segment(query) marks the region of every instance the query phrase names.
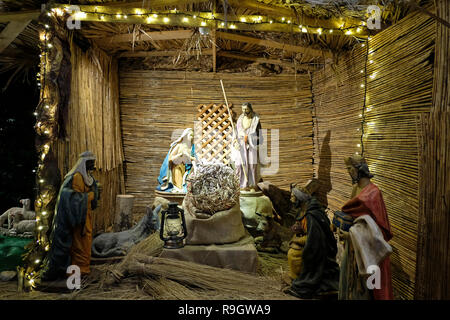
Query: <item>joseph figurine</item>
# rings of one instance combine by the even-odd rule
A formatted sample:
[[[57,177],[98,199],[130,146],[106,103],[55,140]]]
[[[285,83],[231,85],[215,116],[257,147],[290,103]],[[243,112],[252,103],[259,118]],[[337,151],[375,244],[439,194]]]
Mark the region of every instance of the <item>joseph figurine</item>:
[[[96,182],[91,173],[95,166],[95,155],[91,152],[87,151],[81,154],[76,164],[66,176],[59,192],[50,238],[50,249],[43,263],[43,267],[41,277],[42,281],[50,281],[65,278],[68,265],[78,265],[82,276],[90,273],[91,248],[92,242],[93,214],[93,210],[96,209],[99,198],[99,189]]]
[[[259,163],[258,146],[263,143],[263,139],[260,133],[261,127],[259,115],[253,111],[252,105],[249,103],[244,103],[242,106],[242,113],[239,117],[236,124],[236,130],[237,132],[235,138],[237,142],[235,146],[236,151],[234,155],[234,159],[236,167],[236,173],[240,181],[240,188],[248,190],[250,189],[257,190],[257,183],[261,181]]]

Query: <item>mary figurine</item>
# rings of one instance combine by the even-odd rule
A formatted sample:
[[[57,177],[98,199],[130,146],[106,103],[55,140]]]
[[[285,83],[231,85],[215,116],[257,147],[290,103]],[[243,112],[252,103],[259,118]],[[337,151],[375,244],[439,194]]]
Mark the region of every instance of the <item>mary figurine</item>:
[[[195,146],[193,143],[193,129],[187,127],[178,139],[171,144],[168,152],[160,169],[160,173],[158,179],[158,185],[156,190],[165,192],[182,193],[187,192],[186,182],[187,178],[195,169],[196,154],[195,153]]]

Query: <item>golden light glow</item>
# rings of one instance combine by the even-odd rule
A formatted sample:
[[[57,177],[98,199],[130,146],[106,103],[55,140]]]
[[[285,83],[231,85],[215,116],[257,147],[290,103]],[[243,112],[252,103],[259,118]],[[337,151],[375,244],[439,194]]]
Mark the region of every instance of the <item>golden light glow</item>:
[[[347,35],[351,35],[352,33],[352,31],[350,30],[348,30],[344,33]]]
[[[303,34],[304,33],[308,32],[307,31],[307,30],[304,26],[302,29]]]
[[[245,17],[241,17],[240,20],[242,22],[246,22],[246,18]]]
[[[233,24],[231,24],[230,27],[232,29],[236,29],[236,26]]]
[[[186,17],[185,17],[181,20],[184,22],[188,22],[190,20]]]
[[[322,28],[318,28],[320,29],[317,29],[317,31],[319,34],[320,36],[322,33]]]
[[[205,21],[202,21],[201,24],[201,26],[206,26],[207,25]]]
[[[164,17],[163,20],[164,23],[167,23],[171,20],[167,17]]]

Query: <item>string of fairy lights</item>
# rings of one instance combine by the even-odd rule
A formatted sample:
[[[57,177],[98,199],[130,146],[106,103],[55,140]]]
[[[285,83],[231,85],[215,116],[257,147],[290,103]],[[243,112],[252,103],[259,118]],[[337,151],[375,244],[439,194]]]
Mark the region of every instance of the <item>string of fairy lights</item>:
[[[40,70],[37,74],[37,84],[40,89],[40,101],[34,113],[36,120],[35,128],[41,144],[37,147],[39,154],[39,159],[37,169],[33,170],[36,174],[37,193],[35,202],[36,222],[36,236],[34,246],[30,249],[26,264],[22,270],[23,286],[30,289],[34,288],[39,278],[37,272],[41,266],[43,259],[50,248],[50,244],[47,235],[50,214],[57,195],[52,190],[51,184],[44,179],[45,165],[45,160],[51,148],[54,137],[55,119],[57,104],[52,102],[52,92],[53,88],[46,80],[52,66],[50,55],[54,49],[53,35],[55,18],[64,18],[73,17],[78,20],[113,22],[121,22],[155,24],[161,25],[175,23],[192,27],[210,27],[232,29],[244,29],[249,26],[276,25],[284,27],[289,26],[292,32],[313,33],[320,35],[331,34],[340,32],[350,36],[356,36],[364,31],[365,23],[357,26],[344,26],[344,24],[334,28],[297,24],[287,17],[274,18],[263,16],[256,16],[242,15],[235,21],[231,21],[209,12],[187,13],[174,10],[162,12],[156,12],[140,9],[132,9],[126,12],[122,11],[114,13],[101,11],[102,7],[94,7],[92,11],[86,10],[78,11],[71,15],[73,10],[68,5],[60,5],[47,9],[46,18],[41,19],[40,42]],[[361,126],[361,146],[363,146],[363,140],[366,105],[366,91],[365,94]],[[364,87],[367,83],[367,64],[364,70],[365,78]]]
[[[275,18],[261,15],[242,15],[232,18],[237,18],[237,20],[228,20],[220,14],[215,14],[211,12],[181,12],[176,9],[167,11],[155,12],[151,10],[137,9],[130,9],[126,12],[122,9],[116,12],[109,12],[110,8],[88,6],[84,9],[80,9],[75,11],[69,6],[60,5],[59,7],[51,9],[53,13],[60,17],[66,14],[70,14],[74,19],[90,21],[119,22],[130,22],[132,18],[137,23],[165,25],[175,23],[188,26],[209,27],[232,29],[245,29],[250,26],[277,25],[281,27],[285,26],[289,26],[291,32],[308,33],[314,33],[319,35],[332,34],[338,32],[351,36],[352,35],[356,36],[366,30],[366,23],[362,22],[357,25],[346,26],[342,23],[334,28],[318,26],[314,26],[295,23],[291,17],[279,17]]]
[[[47,70],[47,66],[51,66],[49,54],[54,47],[51,41],[53,36],[49,22],[40,22],[39,40],[40,54],[40,60],[39,71],[37,74],[37,85],[40,90],[40,100],[36,109],[33,114],[36,118],[35,128],[38,138],[39,144],[37,148],[39,155],[37,168],[32,171],[36,173],[36,184],[37,188],[35,201],[36,225],[36,233],[35,242],[26,256],[24,268],[20,270],[24,288],[34,288],[39,277],[37,271],[41,265],[46,252],[50,250],[50,244],[47,238],[46,232],[48,231],[50,211],[53,210],[50,203],[54,200],[50,192],[51,186],[44,178],[45,169],[45,160],[51,148],[53,136],[53,129],[55,121],[56,105],[51,103],[51,90],[48,88],[47,75],[50,70]],[[48,18],[51,19],[53,13],[47,12]]]
[[[360,155],[364,157],[364,139],[367,137],[366,126],[373,126],[373,122],[366,122],[366,113],[371,111],[372,107],[368,103],[368,83],[369,79],[373,80],[376,76],[376,72],[374,72],[369,75],[369,66],[374,64],[373,55],[374,51],[370,47],[370,43],[371,37],[368,37],[367,41],[363,42],[360,46],[365,48],[364,65],[364,69],[361,69],[360,72],[363,76],[363,83],[359,86],[364,89],[364,94],[363,99],[362,110],[359,116],[361,119],[360,128],[357,128],[357,131],[360,132],[360,143],[357,144],[358,152],[355,153]]]

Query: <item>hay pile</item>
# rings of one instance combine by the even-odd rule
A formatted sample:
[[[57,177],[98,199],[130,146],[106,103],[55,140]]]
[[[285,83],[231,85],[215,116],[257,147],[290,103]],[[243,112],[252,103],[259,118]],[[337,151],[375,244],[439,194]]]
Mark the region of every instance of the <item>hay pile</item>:
[[[198,164],[195,172],[189,179],[186,198],[186,204],[188,208],[195,208],[195,212],[200,212],[207,215],[212,215],[217,212],[227,210],[235,206],[239,201],[239,181],[232,168],[220,163],[214,164]]]

